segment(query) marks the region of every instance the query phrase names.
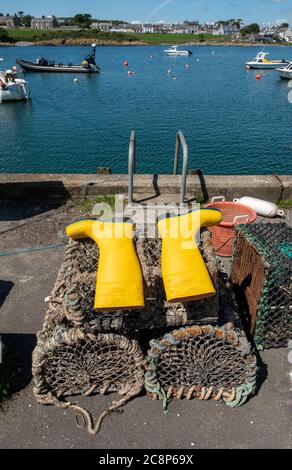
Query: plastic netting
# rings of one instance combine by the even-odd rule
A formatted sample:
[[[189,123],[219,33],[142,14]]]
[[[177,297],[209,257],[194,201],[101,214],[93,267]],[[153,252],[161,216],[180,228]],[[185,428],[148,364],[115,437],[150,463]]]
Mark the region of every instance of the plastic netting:
[[[138,394],[144,386],[144,356],[137,341],[131,340],[116,334],[100,334],[76,328],[66,329],[58,326],[46,341],[39,341],[34,351],[32,369],[35,383],[34,394],[40,403],[49,405],[54,404],[60,407],[71,408],[81,412],[87,422],[89,432],[95,434],[100,428],[103,418],[111,411],[126,403],[129,399]],[[101,416],[96,426],[93,426],[91,417],[84,409],[64,400],[65,396],[79,395],[104,394],[116,391],[122,397],[120,401],[114,402]]]
[[[239,287],[239,291],[245,300],[244,306],[249,327],[254,336],[255,341],[258,348],[286,347],[292,335],[292,229],[284,223],[278,224],[267,223],[248,226],[241,225],[235,228],[237,233],[234,251],[231,278],[233,283]]]
[[[222,399],[229,407],[236,407],[242,405],[255,390],[257,369],[257,361],[243,332],[236,330],[230,324],[224,327],[202,326],[194,326],[183,328],[166,335],[160,340],[151,340],[151,347],[147,357],[147,364],[148,370],[145,376],[145,387],[154,399],[161,398],[165,410],[172,397],[179,399],[184,398],[190,399],[195,398],[202,400],[212,399],[217,400]]]

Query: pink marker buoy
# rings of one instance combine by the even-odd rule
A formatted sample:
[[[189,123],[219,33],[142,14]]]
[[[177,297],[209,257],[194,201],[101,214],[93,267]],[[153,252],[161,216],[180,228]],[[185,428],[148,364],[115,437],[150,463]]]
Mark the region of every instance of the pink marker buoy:
[[[125,67],[128,67],[129,64],[128,61],[124,61],[123,64]]]
[[[262,75],[258,74],[256,76],[256,80],[261,80],[262,79]]]

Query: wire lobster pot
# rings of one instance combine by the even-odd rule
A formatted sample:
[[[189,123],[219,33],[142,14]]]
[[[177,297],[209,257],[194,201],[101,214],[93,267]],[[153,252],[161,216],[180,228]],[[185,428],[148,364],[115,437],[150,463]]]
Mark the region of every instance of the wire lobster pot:
[[[237,286],[239,297],[245,299],[241,306],[245,312],[246,322],[258,348],[261,349],[266,348],[287,347],[289,341],[292,337],[292,248],[292,229],[284,223],[278,224],[267,223],[242,226],[236,227],[236,238],[233,256],[231,279],[233,284]]]

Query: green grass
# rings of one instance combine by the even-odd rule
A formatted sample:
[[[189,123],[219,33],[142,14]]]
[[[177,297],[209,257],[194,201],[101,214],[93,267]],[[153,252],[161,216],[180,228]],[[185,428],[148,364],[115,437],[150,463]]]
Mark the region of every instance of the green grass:
[[[38,30],[26,30],[16,29],[14,30],[7,30],[8,37],[12,42],[23,41],[33,42],[60,39],[75,39],[90,38],[103,41],[114,41],[118,43],[125,41],[132,42],[138,41],[142,43],[146,43],[150,45],[167,44],[182,44],[190,42],[197,42],[197,43],[206,41],[211,42],[223,42],[230,39],[223,36],[201,35],[173,34],[143,34],[121,33],[107,33],[94,30],[66,31],[59,29],[46,31]]]
[[[0,363],[0,409],[3,409],[7,401],[12,396],[13,390],[17,383],[17,362],[15,356],[11,353],[4,351],[2,359],[2,363]]]
[[[87,215],[92,213],[92,210],[95,204],[100,204],[102,203],[107,204],[110,206],[112,210],[115,208],[115,197],[114,195],[111,195],[107,196],[97,196],[97,197],[93,199],[87,198],[83,200],[76,203],[75,208],[80,211],[82,215]]]
[[[283,200],[279,202],[278,203],[278,207],[282,209],[291,209],[292,207],[292,200]]]
[[[46,40],[63,39],[73,39],[92,38],[102,40],[114,40],[118,42],[127,41],[132,41],[136,40],[136,35],[125,34],[117,33],[105,33],[97,31],[91,30],[69,31],[64,31],[60,29],[43,31],[44,30],[22,30],[8,30],[7,33],[9,38],[14,42],[19,41],[26,41],[33,42]]]

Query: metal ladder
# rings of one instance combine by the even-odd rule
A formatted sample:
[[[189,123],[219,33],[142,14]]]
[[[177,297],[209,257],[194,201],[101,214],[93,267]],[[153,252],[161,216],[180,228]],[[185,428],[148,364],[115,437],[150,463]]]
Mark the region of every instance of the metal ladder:
[[[188,148],[183,132],[179,131],[176,136],[176,141],[174,162],[173,175],[177,175],[178,173],[179,159],[180,149],[182,146],[183,154],[182,175],[180,195],[180,204],[184,204],[185,200],[187,178],[188,164]],[[133,204],[134,200],[133,194],[134,192],[134,175],[136,172],[136,144],[137,140],[136,136],[136,132],[134,129],[131,133],[129,148],[128,169],[128,204]]]

